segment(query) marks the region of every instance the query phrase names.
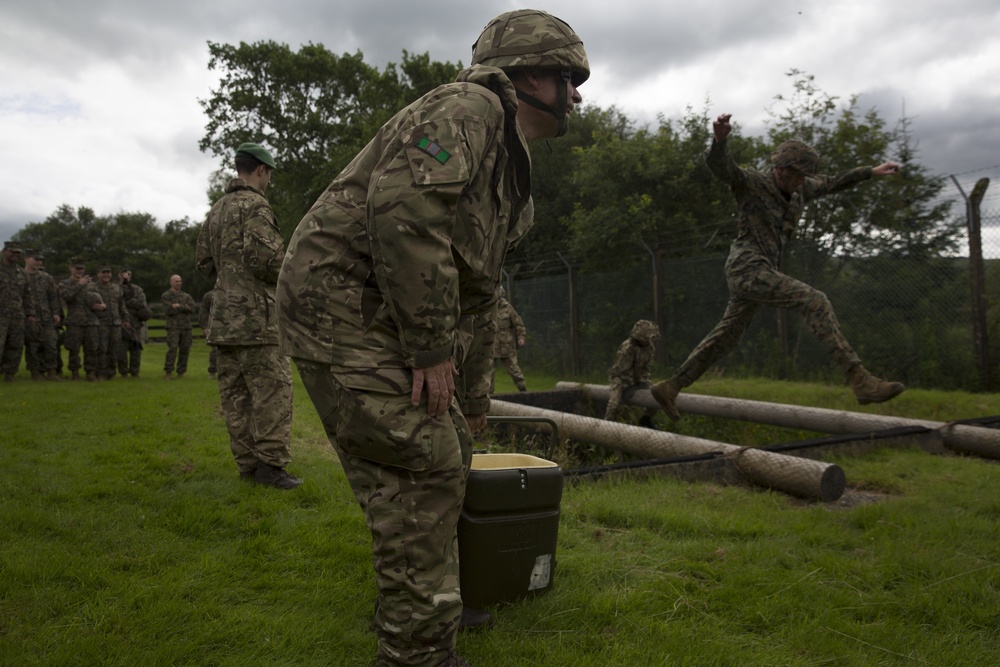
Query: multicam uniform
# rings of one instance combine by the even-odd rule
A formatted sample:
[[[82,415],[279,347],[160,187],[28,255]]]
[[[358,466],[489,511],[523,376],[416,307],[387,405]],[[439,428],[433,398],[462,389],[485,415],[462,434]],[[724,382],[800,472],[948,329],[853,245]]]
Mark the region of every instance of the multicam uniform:
[[[847,370],[860,363],[858,357],[843,335],[829,300],[823,293],[802,282],[781,273],[779,269],[783,248],[792,235],[805,207],[811,200],[852,187],[872,177],[871,167],[859,167],[834,176],[809,176],[802,187],[788,198],[779,190],[771,173],[741,168],[732,160],[727,140],[714,140],[706,160],[712,172],[732,189],[740,213],[738,231],[726,263],[726,272],[730,298],[723,318],[692,352],[671,379],[682,388],[694,383],[708,368],[735,348],[759,307],[766,306],[799,310],[814,334],[827,348],[838,365]]]
[[[217,346],[208,343],[208,334],[211,317],[211,310],[214,300],[214,291],[210,290],[203,295],[199,308],[199,323],[202,328],[206,341],[210,347],[208,371],[210,376],[214,376],[217,372],[218,350]]]
[[[611,420],[615,418],[624,392],[633,387],[649,387],[652,381],[651,368],[655,355],[654,340],[659,337],[659,330],[656,324],[647,320],[640,320],[634,324],[629,336],[620,346],[613,364],[609,371],[609,385],[610,395],[604,419]]]
[[[18,370],[24,346],[26,313],[32,314],[36,309],[33,298],[29,290],[27,278],[23,269],[15,263],[10,265],[0,262],[0,354],[1,352],[0,365],[6,378],[11,379]]]
[[[117,362],[120,354],[123,313],[126,309],[121,285],[113,282],[105,283],[98,281],[95,286],[106,306],[105,310],[97,313],[100,324],[98,328],[99,333],[98,364],[97,373],[99,377],[110,379],[115,378]]]
[[[504,256],[510,244],[527,230],[520,213],[528,201],[530,160],[526,144],[516,124],[517,100],[513,85],[502,70],[475,65],[459,74],[456,82],[435,89],[393,117],[317,201],[293,234],[277,288],[282,351],[296,359],[302,379],[333,443],[371,529],[380,606],[375,621],[379,636],[379,665],[435,665],[450,654],[461,611],[456,531],[472,453],[472,436],[463,414],[483,414],[487,411],[495,327],[493,315]],[[424,393],[420,407],[409,404],[414,368],[426,368],[451,359],[460,371],[455,403],[442,420],[430,418]]]
[[[58,334],[54,318],[61,314],[62,306],[58,287],[54,278],[42,269],[32,273],[26,273],[28,283],[35,305],[36,324],[28,327],[25,339],[25,355],[26,367],[33,375],[37,373],[54,376],[58,365]]]
[[[289,359],[279,353],[274,289],[284,255],[284,245],[273,213],[262,191],[237,178],[230,181],[225,194],[211,209],[199,235],[197,247],[197,267],[214,285],[206,342],[218,348],[218,376],[220,397],[230,437],[231,450],[241,474],[253,473],[262,463],[283,470],[291,459],[289,444],[292,414],[292,379]]]
[[[507,299],[502,296],[499,299],[497,314],[497,332],[493,355],[495,363],[498,361],[503,364],[519,391],[527,391],[524,375],[519,366],[517,357],[518,341],[526,339],[526,329],[522,319]],[[491,393],[494,388],[491,382]]]
[[[83,366],[89,379],[95,379],[98,366],[99,338],[99,319],[93,307],[103,301],[93,282],[82,282],[78,279],[71,277],[60,282],[59,291],[67,310],[63,343],[68,353],[68,368],[71,372],[73,379],[77,379],[81,365],[80,354],[81,346],[83,350]]]
[[[136,377],[140,374],[142,353],[146,339],[146,321],[149,315],[149,310],[144,290],[133,282],[121,283],[122,293],[125,309],[122,314],[123,322],[122,332],[117,364],[119,374],[124,377],[129,376]]]
[[[195,311],[195,303],[192,297],[186,292],[170,289],[162,294],[161,299],[166,316],[166,340],[168,348],[165,359],[164,372],[169,374],[174,371],[176,362],[176,371],[178,376],[182,376],[186,373],[189,354],[192,343],[192,315]]]

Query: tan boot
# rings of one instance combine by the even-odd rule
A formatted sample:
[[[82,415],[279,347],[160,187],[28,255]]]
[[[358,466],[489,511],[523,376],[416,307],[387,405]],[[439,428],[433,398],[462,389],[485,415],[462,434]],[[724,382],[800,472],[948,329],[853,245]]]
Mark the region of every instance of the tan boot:
[[[164,379],[167,380],[173,380],[173,376],[171,372],[166,372],[164,376]]]
[[[896,382],[884,381],[873,375],[860,365],[856,365],[848,374],[848,380],[859,404],[864,405],[872,403],[881,403],[890,400],[905,391],[905,387],[902,383]]]
[[[669,380],[656,383],[650,387],[650,392],[671,420],[675,421],[679,420],[681,415],[675,404],[676,397],[680,392],[681,388],[675,380]]]
[[[71,381],[80,381],[81,379],[78,369],[73,371],[71,371]]]
[[[32,380],[37,381],[42,381],[45,379],[42,373],[38,370],[34,370],[29,372]]]

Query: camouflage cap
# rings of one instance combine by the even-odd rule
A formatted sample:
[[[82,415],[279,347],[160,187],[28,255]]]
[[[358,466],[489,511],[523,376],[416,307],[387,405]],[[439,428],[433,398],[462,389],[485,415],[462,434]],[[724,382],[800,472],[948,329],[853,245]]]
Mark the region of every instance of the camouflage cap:
[[[120,273],[129,272],[131,273],[131,270],[129,266],[125,265],[121,265],[118,272]]]
[[[79,258],[72,258],[69,262],[69,266],[80,269],[86,269],[86,263],[83,259]]]
[[[779,145],[770,157],[772,164],[775,168],[792,168],[806,175],[814,175],[820,171],[822,159],[815,149],[802,141],[794,140],[788,140]]]
[[[570,72],[573,85],[578,87],[589,78],[590,68],[582,40],[566,22],[543,11],[526,9],[508,12],[495,17],[484,29],[473,47],[472,64],[482,64],[505,70],[511,70],[535,67]]]
[[[29,249],[25,251],[25,256],[29,258],[44,259],[44,254],[41,250]]]
[[[100,264],[97,269],[98,273],[103,272],[111,272],[111,266],[107,264]]]
[[[4,243],[3,250],[18,254],[24,253],[21,246],[20,242],[14,241],[6,241]]]
[[[640,341],[644,341],[648,342],[660,337],[658,325],[653,322],[648,320],[638,320],[633,326],[630,334],[630,338]]]
[[[236,155],[246,155],[255,158],[256,160],[272,169],[276,169],[276,165],[274,159],[268,151],[260,145],[255,143],[242,143],[236,150]]]

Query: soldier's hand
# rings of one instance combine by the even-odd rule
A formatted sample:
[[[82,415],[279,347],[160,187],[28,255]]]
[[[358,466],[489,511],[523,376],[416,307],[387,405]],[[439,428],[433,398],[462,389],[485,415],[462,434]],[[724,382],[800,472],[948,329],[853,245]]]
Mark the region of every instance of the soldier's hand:
[[[713,123],[713,131],[716,139],[720,141],[726,138],[731,133],[732,127],[730,121],[732,114],[720,114]]]
[[[872,168],[872,172],[873,176],[878,177],[898,174],[901,166],[897,163],[891,162],[887,162]]]
[[[517,343],[519,348],[522,347],[526,344],[526,339],[524,338],[518,338]]]
[[[415,406],[420,404],[421,395],[426,387],[427,393],[427,410],[429,415],[436,419],[441,419],[446,415],[451,404],[455,389],[454,379],[456,372],[453,362],[449,359],[434,366],[423,369],[413,369],[413,386],[411,392],[411,404]]]
[[[473,433],[477,432],[485,426],[487,421],[485,413],[480,415],[465,415],[466,420],[470,428]]]

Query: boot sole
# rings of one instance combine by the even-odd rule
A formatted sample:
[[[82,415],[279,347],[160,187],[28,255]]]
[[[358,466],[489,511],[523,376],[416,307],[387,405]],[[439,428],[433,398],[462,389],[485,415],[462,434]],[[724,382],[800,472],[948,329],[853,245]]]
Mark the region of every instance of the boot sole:
[[[880,400],[857,398],[857,402],[861,405],[878,404],[886,402],[898,396],[906,390],[905,386],[901,386],[899,389],[891,393],[886,397]]]

